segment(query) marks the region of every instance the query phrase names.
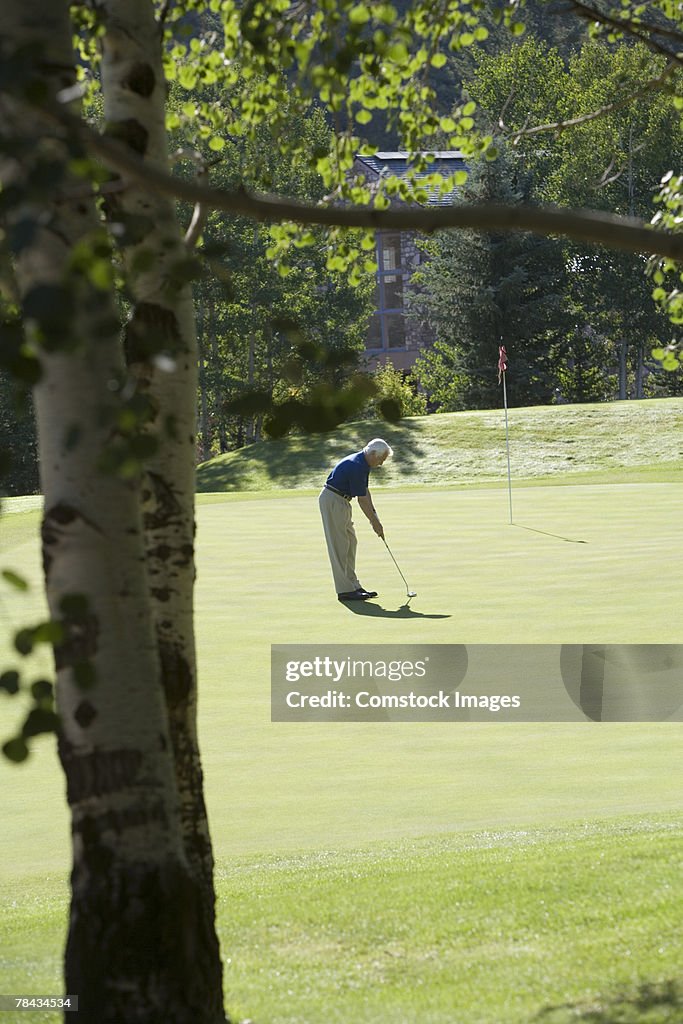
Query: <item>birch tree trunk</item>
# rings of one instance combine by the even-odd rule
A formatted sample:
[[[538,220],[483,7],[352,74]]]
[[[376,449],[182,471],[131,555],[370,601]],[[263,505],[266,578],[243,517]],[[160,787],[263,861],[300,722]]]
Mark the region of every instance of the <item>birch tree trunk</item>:
[[[59,755],[65,773],[73,836],[72,900],[65,963],[66,992],[79,996],[79,1009],[68,1021],[126,1024],[214,1024],[225,1019],[215,985],[221,971],[213,928],[206,921],[206,890],[187,854],[155,625],[150,607],[139,481],[101,472],[101,453],[123,439],[119,431],[125,369],[113,289],[96,282],[86,255],[102,245],[103,230],[86,181],[69,174],[67,143],[34,126],[37,115],[19,99],[2,101],[0,129],[5,139],[2,179],[24,197],[8,216],[16,243],[16,269],[29,341],[39,358],[43,374],[34,392],[45,508],[42,531],[45,584],[51,616],[62,623],[63,637],[56,649],[57,709],[60,716]],[[23,70],[31,59],[31,96],[40,88],[50,103],[76,80],[67,0],[4,0],[2,34]],[[25,190],[55,163],[66,169],[54,189]]]
[[[160,441],[157,453],[148,460],[144,500],[146,560],[163,685],[168,710],[181,810],[182,834],[186,855],[203,894],[201,911],[209,961],[220,968],[203,980],[218,1006],[222,986],[219,954],[214,922],[213,857],[203,791],[203,779],[198,747],[196,665],[193,621],[195,446],[198,351],[191,289],[187,281],[189,259],[172,199],[145,191],[123,177],[123,189],[109,201],[108,217],[123,226],[123,255],[136,308],[126,330],[126,356],[129,367],[155,413],[151,429]],[[98,6],[104,29],[102,48],[102,84],[107,130],[154,167],[170,171],[165,124],[166,85],[162,65],[161,36],[151,0],[105,0]]]

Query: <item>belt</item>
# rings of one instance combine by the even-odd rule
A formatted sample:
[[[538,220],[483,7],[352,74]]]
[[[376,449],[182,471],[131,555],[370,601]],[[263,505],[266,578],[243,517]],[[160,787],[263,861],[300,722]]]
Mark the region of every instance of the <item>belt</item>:
[[[331,485],[326,482],[325,488],[330,490],[343,498],[348,501],[351,501],[352,497],[351,495],[348,495]]]

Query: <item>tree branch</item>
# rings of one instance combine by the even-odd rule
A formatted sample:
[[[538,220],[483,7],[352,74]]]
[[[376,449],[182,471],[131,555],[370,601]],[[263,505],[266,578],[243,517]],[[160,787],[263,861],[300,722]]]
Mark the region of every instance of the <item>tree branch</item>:
[[[618,32],[624,32],[636,39],[659,55],[663,55],[683,67],[683,54],[672,51],[652,38],[652,35],[661,34],[668,34],[665,29],[660,33],[657,26],[641,22],[635,23],[627,19],[621,20],[596,10],[579,0],[570,0],[570,8],[581,18],[599,23]],[[674,33],[674,38],[678,38],[678,34]]]
[[[200,237],[206,222],[209,210],[204,203],[197,201],[194,206],[192,218],[184,236],[184,244],[189,249],[194,248]],[[208,167],[199,151],[188,147],[183,147],[175,152],[170,159],[171,164],[184,160],[190,160],[196,168],[196,181],[202,184],[208,183]]]
[[[523,138],[545,132],[552,131],[558,132],[571,127],[575,127],[590,122],[616,110],[623,108],[647,93],[659,89],[678,67],[674,60],[664,70],[661,75],[648,81],[637,91],[605,105],[589,113],[578,116],[574,118],[536,126],[528,129],[523,128],[511,135],[512,145],[516,145]],[[504,127],[502,120],[499,126]]]
[[[489,204],[423,208],[377,209],[350,205],[323,206],[261,193],[251,193],[243,188],[233,191],[208,187],[172,176],[145,162],[116,140],[103,136],[66,111],[40,109],[79,135],[88,148],[114,170],[127,174],[149,189],[195,204],[202,204],[207,208],[266,222],[289,221],[305,224],[353,228],[407,230],[429,233],[450,228],[488,232],[495,231],[526,231],[544,236],[558,235],[623,251],[662,256],[683,262],[683,233],[668,233],[656,230],[641,220],[597,211],[516,205]]]

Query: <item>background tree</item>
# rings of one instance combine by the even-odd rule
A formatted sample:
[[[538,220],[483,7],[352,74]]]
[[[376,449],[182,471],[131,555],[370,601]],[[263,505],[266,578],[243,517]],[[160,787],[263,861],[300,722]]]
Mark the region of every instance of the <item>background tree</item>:
[[[678,112],[671,92],[675,76],[671,64],[645,47],[624,42],[607,47],[593,40],[564,55],[531,37],[504,54],[479,56],[469,90],[490,123],[500,122],[531,175],[532,193],[536,201],[617,211],[629,216],[644,215],[666,168],[679,165],[683,154]],[[577,363],[577,345],[585,350],[585,337],[602,340],[591,344],[592,355],[602,357],[601,370],[616,382],[605,397],[643,397],[646,374],[657,367],[648,354],[665,339],[670,328],[652,299],[652,287],[645,274],[645,257],[564,242],[567,290],[566,303],[577,326],[565,354],[562,345],[554,351],[566,385]],[[565,131],[537,131],[538,126],[580,121]],[[592,385],[580,399],[587,400],[596,393]],[[676,386],[668,374],[660,386]],[[656,83],[666,88],[663,96]]]
[[[0,494],[13,495],[33,494],[38,492],[39,486],[37,445],[33,411],[30,398],[18,389],[15,382],[7,372],[0,371],[0,435],[4,442],[4,456],[0,452]]]
[[[418,391],[418,381],[412,373],[405,374],[395,367],[390,360],[376,368],[372,376],[376,391],[364,414],[364,418],[383,418],[399,419],[406,416],[421,416],[427,413],[427,402],[425,396]]]
[[[548,403],[554,390],[550,351],[561,339],[566,328],[563,300],[565,277],[561,249],[555,241],[526,235],[443,233],[421,245],[430,259],[413,278],[409,302],[412,316],[426,320],[438,340],[433,351],[419,357],[414,373],[440,411],[497,406],[500,399],[497,378],[498,344],[506,343],[509,355],[514,353],[514,386],[510,398],[517,405]],[[519,202],[530,197],[530,179],[515,159],[502,155],[495,163],[483,162],[473,167],[461,198],[466,203]]]

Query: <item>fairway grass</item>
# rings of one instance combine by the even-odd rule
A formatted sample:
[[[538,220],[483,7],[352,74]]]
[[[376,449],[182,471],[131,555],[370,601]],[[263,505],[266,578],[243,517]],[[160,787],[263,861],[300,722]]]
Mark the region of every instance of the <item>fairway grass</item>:
[[[632,484],[529,489],[516,498],[516,525],[507,525],[507,495],[500,491],[383,492],[378,503],[390,543],[417,597],[407,606],[403,584],[384,548],[365,522],[358,523],[360,580],[379,590],[379,598],[354,610],[335,601],[315,496],[205,502],[198,507],[196,615],[200,687],[199,726],[212,828],[218,857],[334,846],[465,829],[543,825],[680,808],[680,709],[672,722],[636,724],[270,723],[270,645],[276,643],[549,643],[682,643],[683,622],[677,613],[683,581],[679,556],[681,484]],[[38,739],[32,761],[18,768],[0,761],[4,821],[0,834],[0,863],[8,876],[68,869],[68,831],[63,780],[49,739]],[[35,511],[7,517],[17,543],[0,551],[0,563],[26,576],[32,589],[23,595],[0,583],[3,634],[44,617]],[[21,703],[0,693],[5,736],[20,723]],[[51,671],[44,651],[26,677],[30,680]],[[2,664],[20,663],[7,645],[0,653]]]
[[[219,863],[216,874],[219,932],[223,957],[226,1006],[234,1022],[248,1019],[261,1024],[387,1024],[535,1024],[679,1024],[683,1016],[683,943],[678,910],[683,892],[683,819],[677,815],[587,823],[554,829],[498,830],[363,845],[353,850],[324,849],[281,856],[265,855]],[[63,881],[27,879],[21,893],[0,886],[5,943],[0,958],[0,991],[60,992],[58,951],[64,938],[67,892]],[[18,1014],[26,1024],[57,1019],[55,1014]]]
[[[549,486],[540,473],[513,491],[513,525],[504,486],[429,486],[407,479],[377,490],[375,500],[393,551],[417,596],[412,602],[386,550],[357,511],[360,579],[380,596],[354,609],[336,602],[314,490],[201,494],[198,503],[196,618],[199,672],[199,731],[217,872],[218,918],[225,972],[226,1007],[235,1021],[249,1018],[259,1024],[577,1024],[679,1024],[683,1023],[681,903],[681,709],[665,723],[270,723],[270,645],[283,643],[488,644],[682,644],[680,539],[683,481],[674,458],[665,464],[643,462],[610,470],[603,464]],[[51,738],[38,738],[30,762],[18,767],[0,761],[0,992],[58,992],[66,916],[69,830],[62,775]],[[0,665],[21,665],[9,642],[13,630],[45,618],[38,539],[39,499],[21,499],[0,519],[0,565],[26,577],[31,589],[19,593],[0,580]],[[21,720],[21,701],[0,694],[2,740]],[[52,672],[45,651],[24,663],[27,681]],[[21,1013],[16,1024],[56,1021],[56,1015]]]

